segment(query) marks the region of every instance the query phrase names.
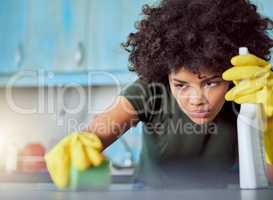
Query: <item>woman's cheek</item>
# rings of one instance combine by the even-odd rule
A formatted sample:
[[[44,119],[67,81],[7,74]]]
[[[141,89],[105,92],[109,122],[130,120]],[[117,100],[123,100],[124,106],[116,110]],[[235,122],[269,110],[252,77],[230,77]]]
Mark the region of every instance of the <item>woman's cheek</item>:
[[[226,87],[222,86],[224,87],[220,87],[214,90],[211,90],[208,94],[209,104],[214,108],[212,109],[216,112],[219,112],[221,109],[225,101],[225,98],[224,98],[226,91]]]

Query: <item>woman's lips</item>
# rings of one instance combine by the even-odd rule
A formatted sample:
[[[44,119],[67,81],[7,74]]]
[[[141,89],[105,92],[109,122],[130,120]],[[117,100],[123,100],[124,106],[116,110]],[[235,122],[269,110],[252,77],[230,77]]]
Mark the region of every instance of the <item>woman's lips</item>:
[[[194,118],[203,118],[208,117],[209,113],[209,111],[189,111],[189,115]]]

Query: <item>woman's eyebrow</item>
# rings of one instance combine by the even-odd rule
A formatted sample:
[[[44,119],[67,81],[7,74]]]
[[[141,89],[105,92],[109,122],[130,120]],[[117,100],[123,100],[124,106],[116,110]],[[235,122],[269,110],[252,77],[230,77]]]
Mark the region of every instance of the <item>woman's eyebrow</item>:
[[[212,76],[201,81],[202,83],[205,82],[206,82],[213,79],[217,78],[221,78],[220,75],[216,75]],[[185,84],[189,82],[185,81],[184,81],[174,78],[173,79],[173,80],[178,82],[181,83]]]
[[[185,81],[184,81],[174,78],[173,80],[183,84],[189,83]]]
[[[215,75],[213,76],[212,76],[206,79],[202,80],[202,82],[206,82],[213,79],[217,78],[221,78],[221,76],[219,75]]]

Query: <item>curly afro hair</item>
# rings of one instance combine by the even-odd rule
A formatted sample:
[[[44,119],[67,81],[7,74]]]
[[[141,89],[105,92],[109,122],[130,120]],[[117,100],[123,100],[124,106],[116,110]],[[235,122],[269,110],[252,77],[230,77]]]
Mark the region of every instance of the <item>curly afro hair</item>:
[[[257,12],[257,7],[246,0],[163,0],[156,5],[150,6],[146,4],[143,6],[142,13],[144,17],[136,23],[136,32],[130,33],[126,42],[122,43],[122,47],[129,52],[129,70],[134,71],[145,80],[149,82],[159,82],[167,84],[169,73],[182,67],[194,73],[200,73],[201,70],[205,69],[211,72],[222,72],[229,68],[231,58],[238,53],[238,48],[242,46],[248,47],[250,52],[266,60],[270,60],[270,48],[273,47],[273,41],[268,35],[268,31],[272,30],[273,25],[273,21],[261,15]]]

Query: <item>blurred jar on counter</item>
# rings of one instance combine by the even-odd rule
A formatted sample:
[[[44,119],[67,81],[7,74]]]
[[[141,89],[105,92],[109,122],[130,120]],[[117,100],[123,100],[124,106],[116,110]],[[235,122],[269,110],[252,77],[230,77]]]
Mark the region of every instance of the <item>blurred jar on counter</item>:
[[[43,157],[45,154],[45,148],[42,144],[38,143],[30,143],[26,145],[19,151],[18,158],[18,171],[23,172],[41,172],[46,171],[46,164]]]

